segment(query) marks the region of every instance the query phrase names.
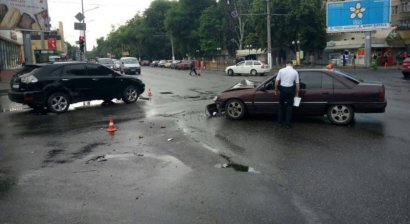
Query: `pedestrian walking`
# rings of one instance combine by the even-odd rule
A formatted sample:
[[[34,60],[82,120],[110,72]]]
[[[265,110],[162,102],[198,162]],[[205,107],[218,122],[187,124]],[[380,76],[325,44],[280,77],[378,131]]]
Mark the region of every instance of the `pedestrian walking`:
[[[357,54],[353,53],[352,61],[352,65],[355,70],[355,66],[356,62],[355,64],[356,60],[356,55]]]
[[[288,61],[285,68],[280,69],[276,78],[275,83],[275,95],[278,95],[279,91],[279,98],[278,119],[279,125],[282,127],[285,121],[287,128],[293,128],[291,123],[292,119],[292,112],[294,101],[294,97],[299,95],[299,76],[297,71],[293,67],[292,61]]]
[[[197,59],[196,62],[196,67],[198,71],[197,70],[197,74],[199,77],[201,72],[202,66],[201,64],[202,64],[200,59]]]
[[[194,75],[191,73],[195,73],[193,74],[198,75],[196,69],[195,62],[196,61],[192,60],[190,66],[190,70],[189,75],[193,76],[191,75]]]
[[[385,52],[384,51],[383,57],[384,61],[383,59],[384,65],[385,69],[386,68],[388,64],[388,60],[390,56],[390,50],[389,50]]]

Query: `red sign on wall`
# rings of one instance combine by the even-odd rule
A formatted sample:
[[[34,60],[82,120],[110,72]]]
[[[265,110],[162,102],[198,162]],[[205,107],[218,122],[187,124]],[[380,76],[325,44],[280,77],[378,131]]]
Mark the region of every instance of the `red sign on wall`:
[[[365,55],[365,49],[362,48],[358,50],[358,55],[363,56],[361,55]]]
[[[56,39],[54,38],[48,38],[48,49],[52,50],[56,50],[57,48],[56,43]]]

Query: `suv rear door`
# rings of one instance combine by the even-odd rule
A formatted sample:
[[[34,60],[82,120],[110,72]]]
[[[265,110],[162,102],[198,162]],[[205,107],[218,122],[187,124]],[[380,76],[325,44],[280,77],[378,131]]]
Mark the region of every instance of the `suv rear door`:
[[[64,66],[63,72],[61,76],[61,80],[63,85],[71,91],[71,95],[74,99],[74,101],[81,100],[89,100],[93,98],[93,92],[92,94],[93,85],[93,81],[91,77],[87,75],[86,71],[85,64],[69,64]]]

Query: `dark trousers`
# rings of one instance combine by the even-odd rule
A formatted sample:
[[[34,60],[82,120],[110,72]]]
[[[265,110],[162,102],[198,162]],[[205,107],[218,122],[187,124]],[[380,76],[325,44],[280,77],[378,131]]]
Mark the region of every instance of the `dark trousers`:
[[[191,75],[192,75],[192,71],[196,76],[197,74],[197,72],[195,67],[191,67],[190,74]]]
[[[291,126],[292,115],[293,103],[294,103],[295,89],[292,85],[292,87],[286,87],[280,86],[279,89],[280,93],[279,98],[278,119],[278,122],[281,124],[286,123],[286,125]]]

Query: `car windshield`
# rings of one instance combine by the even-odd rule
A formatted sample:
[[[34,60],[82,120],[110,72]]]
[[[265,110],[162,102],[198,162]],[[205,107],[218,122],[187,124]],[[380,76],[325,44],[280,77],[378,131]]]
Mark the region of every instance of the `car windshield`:
[[[97,61],[101,64],[113,64],[113,61],[110,59],[100,59]]]
[[[129,58],[121,60],[126,64],[134,64],[138,63],[138,60],[134,58]]]
[[[353,77],[353,75],[346,73],[346,72],[335,69],[334,71],[336,75],[344,77],[348,79],[357,84],[361,82],[357,79]]]

